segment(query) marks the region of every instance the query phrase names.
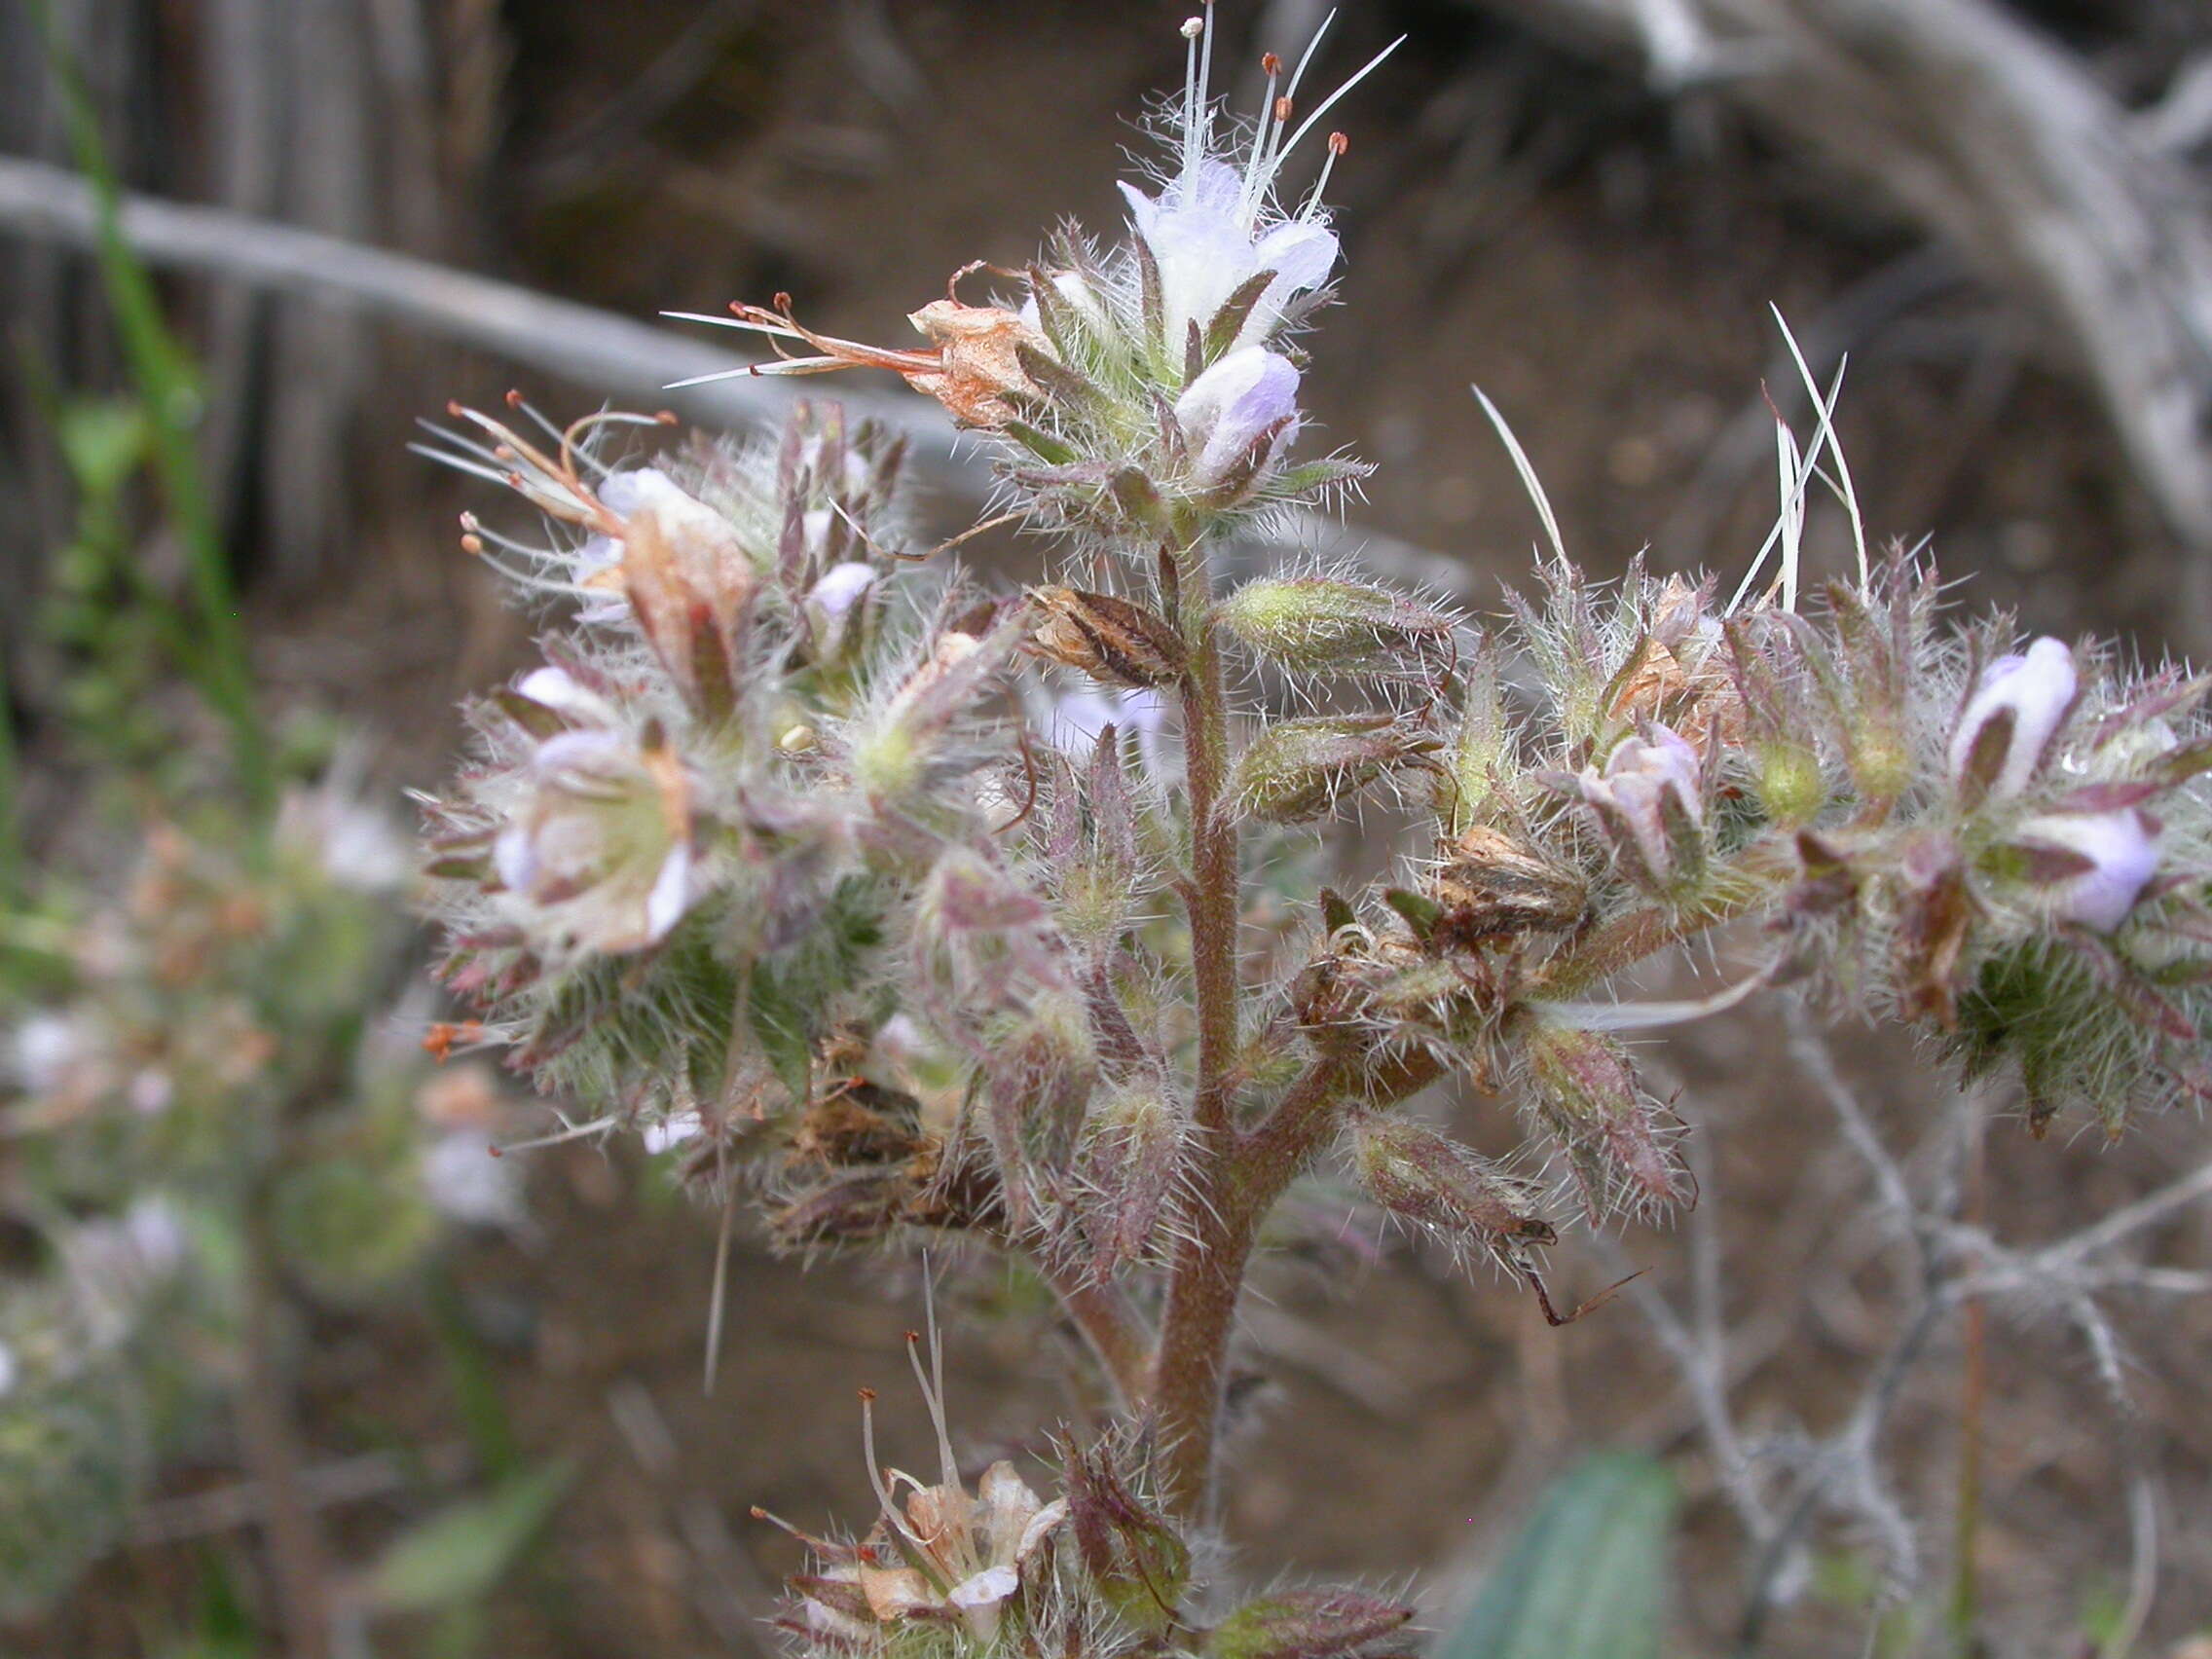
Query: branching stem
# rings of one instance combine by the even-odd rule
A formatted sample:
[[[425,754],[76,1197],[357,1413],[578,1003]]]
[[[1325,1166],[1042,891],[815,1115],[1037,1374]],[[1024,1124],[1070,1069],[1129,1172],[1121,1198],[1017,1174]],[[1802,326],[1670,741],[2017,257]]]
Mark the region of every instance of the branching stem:
[[[1142,1314],[1120,1286],[1100,1281],[1082,1272],[1058,1272],[1046,1268],[1047,1276],[1064,1311],[1078,1328],[1113,1387],[1122,1408],[1132,1413],[1143,1409],[1150,1392],[1155,1350],[1154,1339]]]

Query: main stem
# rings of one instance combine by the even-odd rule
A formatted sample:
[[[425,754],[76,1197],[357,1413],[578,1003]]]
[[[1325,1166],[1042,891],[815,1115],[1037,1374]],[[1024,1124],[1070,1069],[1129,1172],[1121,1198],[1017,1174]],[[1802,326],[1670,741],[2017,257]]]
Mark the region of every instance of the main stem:
[[[1154,1413],[1163,1431],[1163,1482],[1178,1513],[1199,1520],[1209,1511],[1231,1335],[1238,1297],[1260,1225],[1282,1194],[1336,1132],[1346,1101],[1355,1096],[1371,1108],[1393,1104],[1434,1081],[1443,1068],[1424,1051],[1355,1074],[1348,1062],[1327,1053],[1313,1060],[1264,1121],[1249,1132],[1227,1131],[1220,1159],[1210,1160],[1211,1202],[1198,1206],[1171,1263],[1167,1304],[1155,1378]]]
[[[1174,1249],[1153,1389],[1154,1416],[1161,1430],[1169,1499],[1184,1515],[1198,1516],[1208,1507],[1229,1331],[1251,1241],[1250,1222],[1233,1197],[1236,1145],[1231,1079],[1238,1043],[1238,933],[1242,909],[1236,823],[1227,797],[1230,764],[1228,712],[1221,656],[1212,622],[1212,578],[1202,538],[1193,544],[1177,581],[1181,627],[1190,655],[1183,690],[1185,765],[1192,861],[1184,894],[1190,921],[1199,1047],[1192,1106],[1197,1133],[1191,1161],[1192,1224]]]

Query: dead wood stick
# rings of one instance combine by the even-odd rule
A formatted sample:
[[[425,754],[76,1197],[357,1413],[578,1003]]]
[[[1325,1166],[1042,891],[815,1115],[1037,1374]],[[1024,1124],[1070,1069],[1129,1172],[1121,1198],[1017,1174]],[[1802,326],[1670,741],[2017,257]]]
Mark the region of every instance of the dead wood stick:
[[[122,229],[147,263],[362,309],[437,336],[654,408],[668,405],[706,424],[737,426],[779,419],[796,394],[788,382],[748,376],[673,392],[663,389],[670,382],[743,366],[750,360],[697,338],[448,267],[227,211],[130,196],[123,203]],[[91,249],[96,235],[95,203],[90,188],[74,173],[43,164],[0,156],[0,232]],[[981,467],[955,447],[955,433],[931,405],[840,386],[835,396],[853,415],[873,418],[903,432],[941,480],[980,491],[987,481]]]

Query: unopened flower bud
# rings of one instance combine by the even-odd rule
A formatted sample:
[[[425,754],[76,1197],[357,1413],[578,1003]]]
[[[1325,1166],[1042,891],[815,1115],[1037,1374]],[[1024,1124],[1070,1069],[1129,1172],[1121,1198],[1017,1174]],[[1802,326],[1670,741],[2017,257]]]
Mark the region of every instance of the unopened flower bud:
[[[1060,587],[1037,589],[1032,597],[1046,616],[1031,638],[1040,653],[1107,682],[1132,688],[1150,688],[1175,683],[1185,673],[1188,655],[1183,640],[1168,623],[1146,607],[1114,596]]]
[[[1810,746],[1777,737],[1759,744],[1756,751],[1758,798],[1769,819],[1780,826],[1794,827],[1810,823],[1826,803],[1827,793],[1818,754]]]
[[[1237,761],[1234,793],[1245,812],[1271,823],[1293,824],[1314,819],[1393,769],[1422,762],[1442,746],[1437,738],[1403,725],[1388,716],[1316,717],[1276,722],[1255,739]]]
[[[1602,1214],[1618,1204],[1638,1209],[1673,1205],[1688,1195],[1688,1177],[1669,1152],[1662,1135],[1657,1105],[1643,1092],[1626,1050],[1617,1040],[1598,1032],[1539,1020],[1525,1030],[1522,1047],[1533,1111],[1562,1144],[1591,1214]]]
[[[1597,813],[1630,872],[1651,889],[1662,894],[1697,880],[1703,866],[1703,788],[1698,751],[1665,724],[1651,723],[1644,734],[1627,737],[1614,748],[1602,773],[1586,768],[1578,780],[1582,797]]]
[[[1504,1254],[1523,1244],[1548,1244],[1555,1241],[1554,1230],[1535,1213],[1533,1188],[1450,1138],[1416,1121],[1377,1114],[1360,1120],[1352,1133],[1352,1168],[1363,1193],[1382,1210],[1450,1243]]]
[[[1285,1590],[1244,1604],[1207,1634],[1203,1650],[1208,1659],[1347,1659],[1402,1628],[1414,1615],[1414,1607],[1358,1589],[1315,1587]]]
[[[825,572],[808,591],[803,609],[813,636],[814,657],[825,662],[834,661],[841,653],[846,641],[854,635],[856,622],[865,612],[866,600],[878,581],[878,571],[868,564],[855,561],[837,564]]]
[[[1295,433],[1299,421],[1299,372],[1289,359],[1256,345],[1234,350],[1195,379],[1178,397],[1173,410],[1192,456],[1192,481],[1200,491],[1246,490]]]
[[[1231,633],[1264,656],[1285,667],[1316,674],[1385,671],[1415,666],[1426,648],[1453,633],[1452,617],[1378,585],[1327,577],[1266,577],[1244,584],[1221,604],[1215,614]]]
[[[1025,1204],[1027,1176],[1033,1164],[1063,1167],[1072,1151],[1078,1115],[1096,1078],[1096,1054],[1086,1007],[1078,996],[1049,989],[1033,995],[1026,1010],[988,1033],[989,1051],[983,1065],[993,1149],[999,1157],[1001,1177],[1019,1220]]]
[[[2024,654],[2005,654],[1986,665],[1952,733],[1948,754],[1953,780],[1969,801],[2013,799],[2027,788],[2051,740],[2071,711],[2078,693],[2078,675],[2071,648],[2059,640],[2046,637],[2036,640]]]
[[[2039,903],[2056,919],[2073,922],[2103,934],[2113,932],[2125,918],[2159,866],[2158,832],[2141,811],[2128,809],[2096,813],[2056,813],[2028,819],[2018,827],[2015,849],[2031,858],[2030,880],[2037,884]]]
[[[1181,1160],[1184,1122],[1160,1088],[1139,1084],[1117,1088],[1094,1106],[1085,1126],[1079,1165],[1083,1186],[1081,1212],[1088,1245],[1089,1270],[1103,1278],[1147,1256],[1163,1214]]]
[[[1191,1549],[1162,1506],[1140,1494],[1135,1482],[1116,1466],[1117,1453],[1109,1443],[1088,1450],[1071,1446],[1065,1461],[1068,1523],[1086,1574],[1110,1608],[1132,1629],[1153,1633],[1171,1623],[1191,1581]]]

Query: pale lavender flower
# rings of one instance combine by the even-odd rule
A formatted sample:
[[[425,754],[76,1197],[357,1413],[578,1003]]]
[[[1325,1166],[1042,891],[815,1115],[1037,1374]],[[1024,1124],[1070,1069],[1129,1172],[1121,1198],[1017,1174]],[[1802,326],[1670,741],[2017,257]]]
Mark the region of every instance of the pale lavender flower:
[[[1161,307],[1167,341],[1182,342],[1193,323],[1203,333],[1230,297],[1263,271],[1274,274],[1234,339],[1238,348],[1266,341],[1278,326],[1285,304],[1326,283],[1338,258],[1338,239],[1323,223],[1305,219],[1287,219],[1263,227],[1258,221],[1258,204],[1248,201],[1244,179],[1234,166],[1202,157],[1152,198],[1126,182],[1121,185],[1138,235],[1144,240],[1161,276]]]
[[[814,635],[816,651],[825,659],[835,658],[866,598],[878,581],[879,573],[874,567],[863,562],[844,562],[830,568],[814,583],[803,604]]]
[[[1264,343],[1281,326],[1286,306],[1328,282],[1338,258],[1339,242],[1321,216],[1320,203],[1330,166],[1344,147],[1333,134],[1321,176],[1301,210],[1287,214],[1275,203],[1274,187],[1283,166],[1324,115],[1396,48],[1395,41],[1290,129],[1300,85],[1328,26],[1325,20],[1285,81],[1279,60],[1270,55],[1267,95],[1242,156],[1233,163],[1214,152],[1215,112],[1210,84],[1213,37],[1210,7],[1184,31],[1190,44],[1183,95],[1174,117],[1178,166],[1156,197],[1124,183],[1132,221],[1158,272],[1166,345],[1178,351],[1194,324],[1202,334],[1236,291],[1266,272],[1272,275],[1231,343],[1239,349]]]
[[[1675,866],[1672,819],[1698,829],[1703,823],[1701,764],[1697,748],[1666,725],[1653,722],[1642,735],[1631,735],[1614,748],[1602,773],[1588,768],[1578,778],[1582,794],[1607,824],[1625,829],[1648,870],[1663,881]]]
[[[1036,722],[1050,744],[1082,765],[1088,762],[1107,724],[1136,736],[1140,755],[1148,770],[1159,772],[1161,760],[1161,747],[1167,720],[1168,705],[1159,692],[1148,689],[1080,689],[1059,692],[1039,712]]]
[[[2046,637],[2035,640],[2026,652],[2002,655],[1985,666],[1952,734],[1948,756],[1953,780],[1964,784],[1978,748],[1991,741],[1994,721],[2009,720],[2002,753],[1985,782],[1988,799],[2014,799],[2024,791],[2078,695],[2079,679],[2071,648],[2058,639]]]
[[[2126,809],[2107,812],[2043,815],[2021,823],[2018,833],[2022,844],[2034,850],[2059,852],[2071,869],[2040,888],[2040,901],[2056,919],[2074,922],[2100,933],[2110,933],[2121,924],[2158,868],[2158,832],[2140,811]]]
[[[523,925],[559,950],[620,952],[644,948],[665,938],[688,905],[691,857],[688,793],[680,765],[666,750],[645,748],[612,731],[583,730],[560,733],[536,747],[529,763],[530,793],[494,843],[494,866],[506,890],[524,906]]]
[[[1192,452],[1194,479],[1202,487],[1218,483],[1235,470],[1265,438],[1268,449],[1260,463],[1263,469],[1295,434],[1300,422],[1297,398],[1300,380],[1298,369],[1285,357],[1256,345],[1234,350],[1200,374],[1180,395],[1173,409]]]

